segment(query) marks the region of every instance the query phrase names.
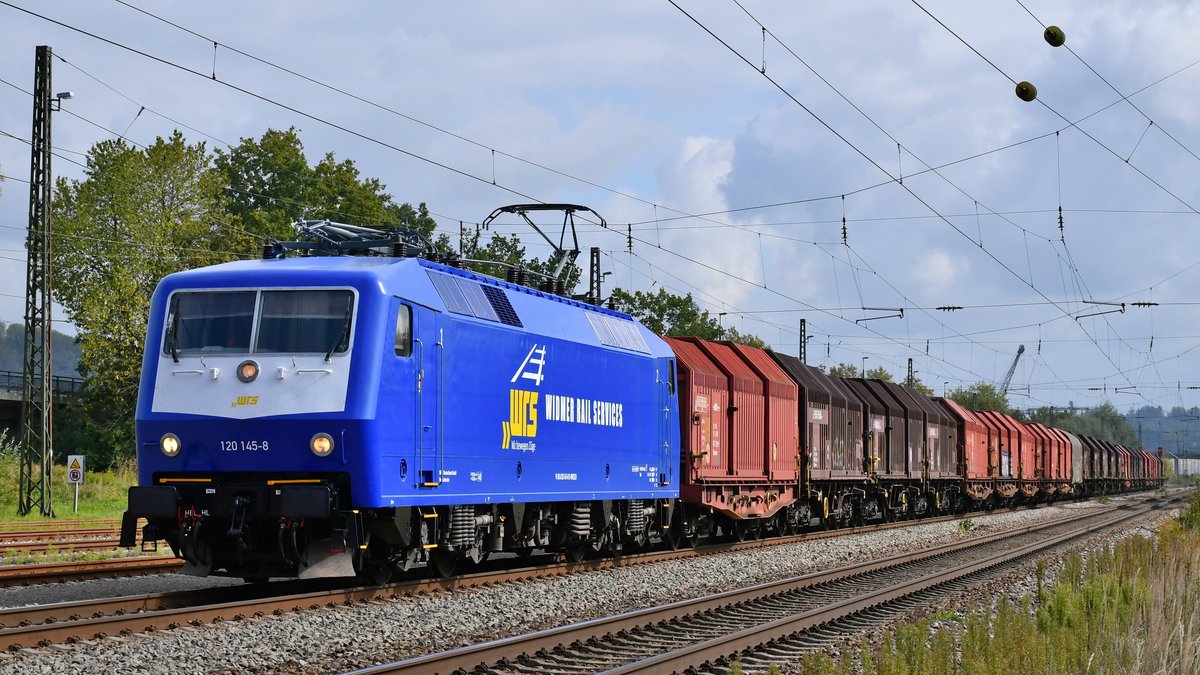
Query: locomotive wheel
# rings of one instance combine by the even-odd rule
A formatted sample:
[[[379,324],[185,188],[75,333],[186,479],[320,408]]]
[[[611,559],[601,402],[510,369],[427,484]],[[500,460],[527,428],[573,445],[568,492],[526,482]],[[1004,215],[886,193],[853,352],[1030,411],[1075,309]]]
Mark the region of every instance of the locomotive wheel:
[[[391,582],[395,572],[395,568],[386,560],[379,561],[370,561],[365,564],[362,571],[362,576],[370,583],[374,585],[385,585]]]
[[[398,566],[401,571],[407,571],[413,568],[417,562],[420,555],[420,550],[416,548],[409,548],[403,555],[401,561]]]
[[[454,575],[459,562],[459,558],[453,554],[439,549],[434,549],[431,553],[428,565],[433,576],[441,578],[448,578]]]
[[[578,563],[583,561],[590,547],[589,543],[583,542],[575,542],[577,543],[568,544],[564,551],[564,554],[567,561],[573,563]]]

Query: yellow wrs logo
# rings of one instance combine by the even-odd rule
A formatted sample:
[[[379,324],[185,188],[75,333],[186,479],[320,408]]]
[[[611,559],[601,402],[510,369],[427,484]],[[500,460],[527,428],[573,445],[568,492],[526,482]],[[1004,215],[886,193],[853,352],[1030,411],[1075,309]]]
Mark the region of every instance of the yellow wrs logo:
[[[508,449],[512,444],[512,437],[532,438],[537,436],[537,408],[539,393],[525,390],[511,389],[510,394],[510,417],[508,421],[502,422],[503,434],[502,448]]]
[[[253,406],[258,404],[259,400],[259,396],[238,396],[231,404],[231,408],[235,408],[241,406]]]

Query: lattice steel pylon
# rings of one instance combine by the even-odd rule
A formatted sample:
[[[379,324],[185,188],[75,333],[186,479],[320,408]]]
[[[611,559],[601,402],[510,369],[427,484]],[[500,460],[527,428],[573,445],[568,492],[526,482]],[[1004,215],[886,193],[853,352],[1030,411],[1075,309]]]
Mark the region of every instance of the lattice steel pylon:
[[[53,516],[51,485],[53,457],[52,408],[51,289],[51,219],[50,215],[51,183],[51,50],[49,46],[37,46],[36,50],[30,185],[29,223],[26,243],[27,255],[27,271],[21,441],[21,458],[18,509],[20,516],[38,509],[42,515]]]

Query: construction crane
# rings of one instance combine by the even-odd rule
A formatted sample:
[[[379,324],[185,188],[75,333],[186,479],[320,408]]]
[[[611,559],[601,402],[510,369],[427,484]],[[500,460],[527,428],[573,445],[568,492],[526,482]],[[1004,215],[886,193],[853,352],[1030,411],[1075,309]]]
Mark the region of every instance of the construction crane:
[[[1019,345],[1018,349],[1011,365],[1004,379],[1000,389],[1001,396],[1006,396],[1008,391],[1019,360],[1025,349],[1024,345]]]

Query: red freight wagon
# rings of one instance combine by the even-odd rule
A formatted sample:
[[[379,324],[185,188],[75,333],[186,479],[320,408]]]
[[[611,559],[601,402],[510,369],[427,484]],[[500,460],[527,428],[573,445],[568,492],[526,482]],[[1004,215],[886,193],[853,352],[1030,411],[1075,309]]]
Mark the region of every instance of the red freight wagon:
[[[974,412],[980,420],[988,428],[990,453],[998,462],[995,466],[998,477],[1004,479],[1015,479],[1019,476],[1020,468],[1020,456],[1018,450],[1018,441],[1012,428],[1001,419],[999,414],[992,411],[979,410]]]
[[[728,344],[765,383],[767,396],[766,417],[766,436],[763,449],[767,462],[769,478],[773,481],[796,481],[797,475],[800,436],[798,426],[798,386],[764,350],[733,343]]]
[[[730,385],[730,401],[727,409],[730,420],[730,435],[725,439],[732,446],[733,476],[740,478],[765,478],[768,474],[765,459],[765,438],[766,400],[764,383],[728,345],[691,338],[683,338],[696,344],[727,377]]]
[[[1025,440],[1031,448],[1033,461],[1032,470],[1025,472],[1025,479],[1041,480],[1049,478],[1047,462],[1048,446],[1046,435],[1033,424],[1022,424],[1026,433]]]
[[[773,352],[767,352],[799,386],[800,433],[811,480],[818,481],[834,478],[849,478],[857,481],[865,478],[862,432],[863,426],[862,403],[820,370],[802,363],[797,357]]]
[[[729,417],[727,413],[729,394],[728,379],[714,363],[693,343],[669,337],[665,338],[678,358],[679,404],[681,427],[681,454],[683,459],[685,482],[695,482],[699,480],[726,478],[731,474],[731,460],[726,442]]]
[[[961,464],[964,475],[968,480],[983,480],[991,477],[995,474],[988,469],[995,464],[988,456],[988,430],[974,413],[968,410],[952,399],[937,397],[932,399],[944,408],[955,427],[953,439],[956,447],[956,460]]]
[[[1036,464],[1031,434],[1024,424],[1003,413],[993,413],[1000,421],[1008,426],[1012,432],[1010,438],[1014,439],[1012,449],[1015,455],[1019,455],[1019,461],[1016,462],[1018,478],[1025,481],[1032,481],[1036,479],[1035,468]]]
[[[1043,463],[1046,468],[1047,478],[1057,483],[1061,483],[1066,480],[1066,468],[1064,464],[1064,458],[1068,451],[1069,445],[1065,438],[1054,430],[1042,424],[1038,424],[1039,429],[1048,437],[1047,447],[1050,455],[1048,459],[1044,458]]]
[[[1057,467],[1057,455],[1062,451],[1058,446],[1058,440],[1051,435],[1047,427],[1039,423],[1027,423],[1026,427],[1030,432],[1035,444],[1035,476],[1051,483],[1056,479]]]
[[[947,413],[948,417],[955,426],[952,432],[952,439],[955,447],[956,461],[967,482],[966,493],[972,500],[981,501],[990,496],[992,489],[990,482],[993,473],[988,469],[995,464],[989,460],[988,430],[975,414],[968,410],[952,399],[939,397],[934,399]]]

